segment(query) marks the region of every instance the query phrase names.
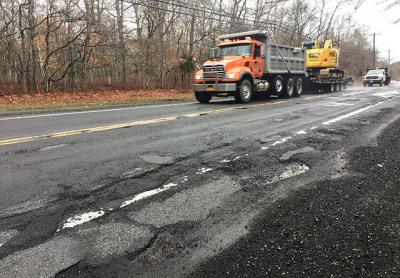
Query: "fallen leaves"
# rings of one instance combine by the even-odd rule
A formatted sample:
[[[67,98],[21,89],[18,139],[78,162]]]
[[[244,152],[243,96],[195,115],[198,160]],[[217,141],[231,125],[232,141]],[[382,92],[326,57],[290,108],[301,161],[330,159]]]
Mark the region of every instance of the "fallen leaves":
[[[189,90],[106,90],[102,91],[88,91],[62,92],[42,93],[14,94],[0,95],[0,110],[36,109],[39,108],[58,108],[70,106],[85,106],[115,104],[135,103],[159,101],[168,101],[189,100],[193,98],[193,93]]]

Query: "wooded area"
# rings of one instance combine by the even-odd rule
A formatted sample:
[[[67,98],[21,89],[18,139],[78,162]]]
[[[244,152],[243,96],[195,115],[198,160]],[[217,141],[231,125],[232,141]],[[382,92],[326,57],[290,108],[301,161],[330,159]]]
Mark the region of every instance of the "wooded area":
[[[182,0],[0,0],[0,83],[2,92],[29,92],[73,89],[78,90],[109,87],[137,89],[158,88],[188,88],[195,67],[208,57],[210,49],[215,43],[219,34],[256,29],[267,29],[279,43],[300,46],[303,40],[310,39],[322,40],[329,38],[336,40],[341,48],[341,64],[348,75],[358,76],[368,67],[373,64],[369,30],[353,21],[350,14],[343,15],[340,1],[332,6],[332,2],[308,0],[253,0],[198,0],[192,1]]]

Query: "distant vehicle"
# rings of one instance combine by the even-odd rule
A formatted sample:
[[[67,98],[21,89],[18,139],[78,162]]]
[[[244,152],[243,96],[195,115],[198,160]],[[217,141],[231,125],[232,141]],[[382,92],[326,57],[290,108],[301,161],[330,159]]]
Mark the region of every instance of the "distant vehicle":
[[[369,87],[374,85],[377,84],[381,86],[385,85],[386,86],[390,85],[391,78],[389,73],[388,68],[377,68],[375,69],[369,69],[367,73],[364,76],[363,81],[364,87],[369,86]]]
[[[271,37],[264,31],[252,31],[220,36],[220,44],[213,50],[211,59],[203,64],[203,68],[196,72],[192,85],[196,99],[201,103],[208,103],[212,97],[234,96],[237,102],[248,103],[256,92],[270,93],[280,97],[298,97],[302,94],[304,82],[311,82],[313,88],[332,92],[343,90],[346,84],[343,71],[337,69],[338,61],[338,50],[335,43],[330,40],[326,41],[323,48],[319,42],[304,43],[302,48],[284,45],[277,45]]]
[[[346,79],[347,84],[348,86],[352,86],[354,84],[354,80],[352,76],[348,76]]]

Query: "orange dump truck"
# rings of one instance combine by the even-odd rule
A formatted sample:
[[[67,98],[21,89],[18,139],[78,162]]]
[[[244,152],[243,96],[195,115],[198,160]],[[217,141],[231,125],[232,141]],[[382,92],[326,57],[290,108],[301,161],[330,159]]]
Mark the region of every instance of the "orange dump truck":
[[[323,90],[338,90],[343,88],[337,84],[343,82],[343,76],[337,74],[337,69],[326,69],[325,64],[315,66],[310,58],[315,56],[316,46],[305,45],[301,48],[276,44],[265,31],[252,31],[219,36],[220,42],[217,48],[213,49],[213,53],[211,59],[203,64],[203,68],[196,73],[191,86],[199,103],[208,103],[213,96],[234,96],[237,102],[244,103],[250,102],[255,92],[261,92],[284,97],[298,97],[302,94],[304,83],[311,83],[312,89]],[[317,51],[325,53],[323,48]],[[309,69],[307,66],[307,62],[311,64]],[[324,55],[319,55],[321,60]],[[321,77],[324,72],[324,78]]]

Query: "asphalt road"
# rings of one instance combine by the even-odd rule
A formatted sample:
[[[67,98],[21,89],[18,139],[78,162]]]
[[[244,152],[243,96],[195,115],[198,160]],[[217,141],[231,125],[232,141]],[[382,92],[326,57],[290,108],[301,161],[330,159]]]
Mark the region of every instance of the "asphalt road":
[[[299,272],[295,262],[283,272],[276,271],[276,261],[265,260],[259,265],[245,256],[258,247],[274,245],[270,241],[282,232],[264,220],[276,218],[296,226],[296,218],[274,214],[277,207],[283,207],[293,217],[293,203],[300,208],[295,214],[312,215],[313,209],[300,207],[309,199],[303,195],[319,183],[328,184],[353,174],[364,158],[352,159],[353,149],[381,142],[377,138],[394,124],[399,115],[400,92],[397,86],[367,88],[350,88],[343,92],[330,94],[305,95],[300,98],[259,100],[248,105],[239,105],[229,100],[218,100],[206,105],[194,103],[182,103],[57,112],[9,114],[0,116],[0,277],[182,277],[186,276],[209,277],[253,277],[284,273],[308,276],[306,272]],[[324,275],[332,273],[315,259],[308,269],[317,270],[314,275]],[[346,272],[350,275],[372,274],[370,264]],[[228,261],[238,265],[254,264],[263,268],[233,267]],[[309,236],[321,240],[321,228],[318,232],[308,231]],[[288,244],[281,247],[286,253],[296,249]],[[284,253],[276,251],[262,255],[278,257]],[[305,221],[299,227],[315,226],[319,226]],[[335,209],[324,209],[326,216]],[[333,262],[336,253],[329,253]],[[327,192],[326,199],[335,194]],[[342,233],[345,239],[350,230]],[[233,254],[241,254],[237,259]]]

